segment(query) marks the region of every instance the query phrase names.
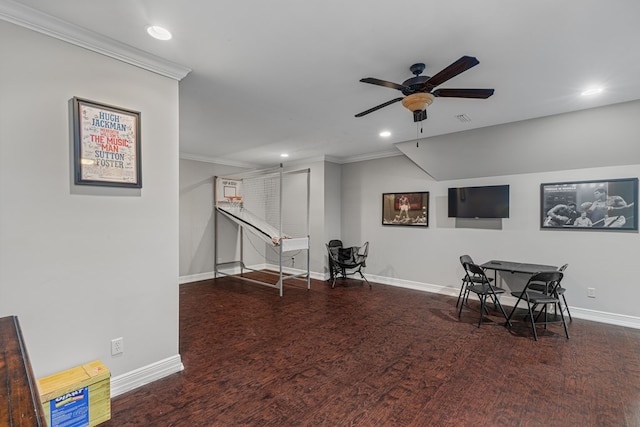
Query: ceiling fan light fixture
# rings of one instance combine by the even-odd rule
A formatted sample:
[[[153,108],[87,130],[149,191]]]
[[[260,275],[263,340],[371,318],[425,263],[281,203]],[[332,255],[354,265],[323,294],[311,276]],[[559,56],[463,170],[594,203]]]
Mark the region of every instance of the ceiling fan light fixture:
[[[434,95],[430,93],[415,93],[405,97],[402,101],[403,106],[412,112],[424,110],[428,106],[432,103],[434,99]]]

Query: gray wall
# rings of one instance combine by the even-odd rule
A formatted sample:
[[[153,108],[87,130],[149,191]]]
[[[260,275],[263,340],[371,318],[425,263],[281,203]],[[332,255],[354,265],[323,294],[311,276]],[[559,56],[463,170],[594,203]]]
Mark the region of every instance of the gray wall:
[[[341,239],[341,206],[342,180],[342,166],[329,162],[325,162],[325,180],[324,205],[325,207],[324,236],[322,240],[323,245],[322,249],[323,253],[326,252],[324,245],[333,239]]]
[[[428,138],[420,142],[419,146],[414,142],[405,142],[396,145],[401,151],[437,180],[443,180],[553,171],[633,164],[640,160],[640,146],[637,142],[640,131],[640,121],[635,119],[640,115],[640,100],[613,105],[483,128]]]
[[[213,277],[214,264],[213,257],[213,247],[215,239],[213,209],[213,176],[234,176],[247,171],[246,169],[201,161],[180,159],[180,281],[184,283]],[[332,202],[329,215],[333,218],[329,223],[325,223],[325,165],[339,172],[339,166],[321,161],[285,165],[284,171],[293,171],[310,169],[310,236],[311,240],[310,263],[311,271],[321,275],[325,268],[325,259],[324,238],[325,234],[339,235],[339,210],[334,206],[339,206],[339,180],[334,172],[329,179],[332,186]],[[299,237],[306,227],[306,203],[307,197],[306,174],[285,174],[283,204],[283,214],[284,232]],[[244,250],[245,263],[249,266],[261,267],[265,264],[278,265],[277,253],[270,244],[266,243],[249,233],[245,233]],[[239,260],[238,230],[237,225],[219,215],[219,261]],[[306,270],[307,260],[306,250],[290,254],[283,258],[283,267]],[[295,260],[291,261],[291,255],[295,255]]]
[[[207,162],[184,159],[180,159],[179,185],[180,189],[179,204],[179,249],[180,256],[179,273],[181,278],[189,277],[188,281],[212,278],[214,269],[214,221],[213,188],[214,176],[223,176],[228,177],[247,170],[239,167],[228,166]],[[222,237],[219,244],[222,251],[219,261],[227,261],[238,259],[237,229],[231,221],[220,215],[219,231]]]
[[[36,377],[47,375],[100,358],[115,377],[172,357],[179,366],[178,338],[178,85],[175,81],[9,23],[0,21],[0,181],[0,316],[15,315],[19,317]],[[143,189],[139,190],[73,186],[71,168],[71,130],[69,122],[69,100],[75,96],[81,97],[141,112],[142,160]],[[124,337],[124,354],[115,358],[110,355],[110,340],[117,337]]]
[[[639,177],[640,165],[634,155],[628,158],[631,165],[587,168],[440,181],[436,181],[404,155],[386,158],[340,165],[329,162],[313,162],[295,167],[310,167],[312,172],[312,256],[311,271],[319,278],[326,272],[325,242],[333,238],[340,238],[349,246],[369,241],[371,245],[366,272],[369,277],[383,283],[435,292],[457,295],[462,274],[458,256],[467,253],[480,263],[492,259],[502,259],[556,265],[569,263],[565,285],[569,290],[567,297],[576,317],[640,327],[640,318],[633,302],[640,292],[634,285],[633,270],[627,267],[634,264],[640,245],[639,233],[539,230],[539,183]],[[511,191],[511,218],[498,221],[497,229],[481,228],[458,228],[455,219],[447,217],[447,187],[509,184]],[[425,191],[430,191],[429,228],[381,226],[381,193]],[[623,110],[634,111],[628,103],[621,111],[620,105],[590,111],[588,116],[608,129],[607,147],[611,150],[623,150],[629,138],[638,139],[633,114],[625,119],[630,124],[619,130],[608,122],[609,117],[616,116],[616,123],[625,122],[616,114]],[[491,143],[495,140],[487,128],[464,135],[465,140],[474,140],[476,144]],[[547,119],[555,129],[577,125],[573,114]],[[524,277],[514,275],[507,278],[506,287],[522,286]],[[565,137],[581,138],[582,133],[564,131]],[[587,298],[587,288],[596,288],[596,298]],[[545,119],[538,119],[534,126],[545,127]],[[458,156],[456,163],[475,160]],[[594,147],[584,145],[584,151],[592,151]],[[525,129],[531,130],[532,123],[526,122]],[[497,226],[492,220],[484,226]],[[585,116],[585,112],[578,112],[576,116]],[[564,125],[561,118],[569,120]]]
[[[479,263],[494,259],[501,259],[555,265],[570,263],[564,283],[568,289],[567,297],[576,314],[580,317],[606,321],[615,317],[614,323],[640,325],[636,301],[640,296],[634,269],[640,247],[640,235],[636,232],[555,231],[539,229],[539,199],[540,183],[580,180],[639,177],[640,165],[610,167],[436,182],[404,156],[344,165],[342,173],[343,184],[342,201],[342,236],[345,241],[371,241],[370,252],[366,272],[382,282],[421,289],[457,294],[462,274],[458,256],[469,253]],[[509,184],[511,192],[511,218],[502,220],[502,230],[455,228],[455,220],[446,217],[447,187]],[[385,192],[407,192],[412,191],[430,191],[429,228],[381,226],[381,194]],[[596,288],[596,298],[587,298],[588,287]]]

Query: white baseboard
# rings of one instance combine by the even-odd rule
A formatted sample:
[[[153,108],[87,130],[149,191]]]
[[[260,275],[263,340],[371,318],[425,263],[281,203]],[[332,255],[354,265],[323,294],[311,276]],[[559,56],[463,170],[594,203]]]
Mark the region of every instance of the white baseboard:
[[[587,320],[637,329],[640,329],[640,317],[605,312],[586,309],[578,307],[569,306],[572,317]],[[426,283],[416,282],[367,274],[367,279],[373,282],[383,284],[417,290],[458,297],[460,287],[455,288],[436,285]],[[517,299],[510,296],[505,296],[500,298],[502,305],[512,307],[516,303]]]
[[[195,282],[205,280],[213,279],[214,277],[214,272],[206,272],[208,273],[203,273],[190,275],[186,276],[180,276],[179,279],[179,284],[182,284]]]
[[[572,317],[592,321],[637,329],[640,329],[640,317],[599,311],[570,306]],[[459,287],[450,287],[381,276],[364,273],[370,282],[405,288],[457,297],[459,292]],[[503,296],[500,301],[505,305],[512,307],[517,299],[510,296]],[[322,280],[328,280],[329,276],[328,273],[323,273],[311,272],[310,274],[313,279]],[[265,265],[259,266],[251,266],[256,269],[265,268],[278,270],[278,266],[270,265]],[[293,269],[284,267],[283,271],[294,274],[304,272],[301,270]],[[189,280],[193,276],[188,276],[180,279],[180,283],[186,283],[197,280]],[[213,273],[209,273],[209,278],[213,277]]]
[[[127,392],[167,376],[184,370],[180,355],[173,356],[127,373],[111,378],[110,383],[110,392],[111,398]]]

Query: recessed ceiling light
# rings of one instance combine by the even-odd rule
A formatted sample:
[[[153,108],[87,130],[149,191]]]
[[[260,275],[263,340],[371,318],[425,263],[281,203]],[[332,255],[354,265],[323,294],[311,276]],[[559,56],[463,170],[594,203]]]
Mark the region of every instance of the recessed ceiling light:
[[[387,137],[391,136],[391,132],[389,131],[384,131],[380,132],[379,136],[382,137]]]
[[[602,92],[604,88],[600,87],[593,87],[586,90],[581,93],[582,96],[589,96],[598,94]]]
[[[280,157],[285,158],[289,157],[290,156],[286,153],[282,153],[280,156]]]
[[[169,40],[172,38],[172,34],[166,29],[162,27],[158,26],[150,26],[146,28],[149,35],[159,40]]]

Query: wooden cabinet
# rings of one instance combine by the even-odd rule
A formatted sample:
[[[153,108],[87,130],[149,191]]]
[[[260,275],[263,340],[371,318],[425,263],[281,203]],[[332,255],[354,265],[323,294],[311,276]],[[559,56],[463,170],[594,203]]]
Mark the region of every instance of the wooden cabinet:
[[[0,317],[0,347],[1,351],[0,366],[0,426],[30,427],[34,426],[45,427],[46,423],[37,387],[18,320],[17,316]]]

